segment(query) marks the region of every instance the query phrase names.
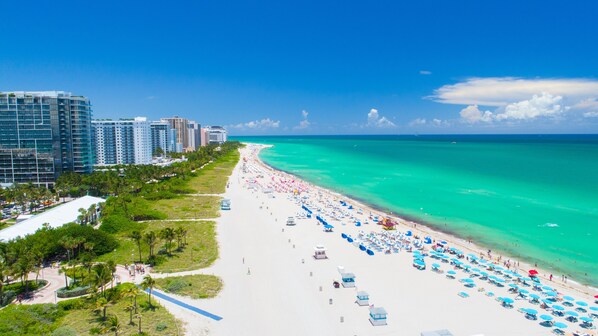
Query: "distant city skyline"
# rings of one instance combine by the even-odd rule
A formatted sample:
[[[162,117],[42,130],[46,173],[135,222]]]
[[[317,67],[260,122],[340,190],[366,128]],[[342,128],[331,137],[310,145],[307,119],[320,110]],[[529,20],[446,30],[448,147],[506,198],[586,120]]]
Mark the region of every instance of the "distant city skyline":
[[[343,134],[544,133],[598,133],[598,46],[593,42],[598,33],[594,18],[598,3],[578,1],[563,3],[554,1],[448,2],[403,3],[307,2],[292,5],[279,2],[241,3],[187,3],[183,6],[165,6],[160,2],[120,3],[116,12],[111,3],[39,3],[33,6],[12,1],[3,5],[3,11],[10,14],[0,21],[5,46],[0,54],[0,91],[65,91],[83,95],[91,100],[94,119],[147,117],[149,121],[176,115],[208,125],[225,125],[230,135]]]

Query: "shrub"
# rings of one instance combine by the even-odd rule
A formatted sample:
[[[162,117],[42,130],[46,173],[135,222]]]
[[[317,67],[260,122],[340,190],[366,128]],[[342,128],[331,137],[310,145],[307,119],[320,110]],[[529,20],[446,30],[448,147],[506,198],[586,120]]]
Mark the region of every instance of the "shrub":
[[[57,290],[57,296],[60,298],[70,298],[88,294],[90,287],[89,285],[85,286],[77,287],[70,289],[68,289],[64,287]]]
[[[175,293],[190,285],[189,283],[181,279],[175,279],[168,283],[168,284],[166,288],[167,291]]]
[[[76,336],[78,335],[76,330],[70,327],[66,326],[64,326],[57,328],[52,334],[52,336]]]
[[[73,310],[82,309],[86,307],[86,305],[84,301],[80,299],[69,299],[71,300],[66,300],[58,302],[58,306],[63,310],[66,311]]]
[[[106,216],[106,217],[102,219],[102,223],[99,229],[104,232],[112,234],[122,232],[128,232],[136,230],[140,231],[143,230],[143,224],[134,222],[123,215],[117,214]]]
[[[15,291],[11,290],[5,290],[3,294],[0,298],[0,307],[6,306],[7,305],[11,303],[15,298],[17,294]]]
[[[19,335],[50,335],[53,328],[53,324],[66,314],[54,304],[37,304],[35,305],[10,305],[0,311],[0,335],[6,336]]]
[[[163,331],[167,329],[168,327],[167,323],[161,322],[160,323],[156,325],[156,330],[159,331]]]

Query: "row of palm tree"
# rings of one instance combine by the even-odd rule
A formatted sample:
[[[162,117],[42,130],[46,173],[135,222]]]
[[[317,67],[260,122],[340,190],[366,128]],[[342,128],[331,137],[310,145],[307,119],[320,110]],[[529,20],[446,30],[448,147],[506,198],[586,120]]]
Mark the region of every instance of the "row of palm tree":
[[[165,243],[165,248],[168,255],[172,253],[173,242],[176,238],[177,244],[177,248],[180,249],[186,245],[187,245],[187,240],[188,230],[181,226],[180,226],[175,229],[168,227],[158,231],[150,231],[143,233],[139,231],[132,231],[129,237],[134,240],[138,248],[139,257],[139,261],[143,261],[141,246],[144,242],[149,248],[149,258],[151,262],[155,257],[155,247],[162,239]]]

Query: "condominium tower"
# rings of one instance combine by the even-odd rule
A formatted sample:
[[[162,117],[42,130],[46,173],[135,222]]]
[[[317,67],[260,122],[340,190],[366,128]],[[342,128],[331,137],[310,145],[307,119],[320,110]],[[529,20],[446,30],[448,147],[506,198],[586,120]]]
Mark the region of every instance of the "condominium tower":
[[[93,168],[94,156],[92,147],[91,120],[92,111],[90,100],[84,97],[61,91],[34,92],[17,91],[13,92],[0,92],[0,179],[0,183],[6,184],[17,183],[29,183],[50,186],[61,173],[69,171],[81,173],[90,173]]]
[[[93,133],[93,142],[96,153],[96,165],[102,165],[125,164],[151,164],[152,160],[152,136],[151,123],[145,117],[139,117],[132,119],[125,119],[115,120],[105,119],[92,121]]]

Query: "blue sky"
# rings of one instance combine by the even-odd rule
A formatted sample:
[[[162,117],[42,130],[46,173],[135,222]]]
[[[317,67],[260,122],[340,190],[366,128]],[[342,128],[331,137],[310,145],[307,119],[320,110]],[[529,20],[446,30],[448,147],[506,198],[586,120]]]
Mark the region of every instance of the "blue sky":
[[[233,134],[512,133],[598,133],[598,25],[595,20],[598,3],[593,1],[475,1],[381,1],[359,2],[345,1],[257,2],[217,1],[103,1],[9,2],[2,5],[0,61],[0,90],[65,90],[91,98],[97,118],[183,116],[205,124],[225,124]]]

